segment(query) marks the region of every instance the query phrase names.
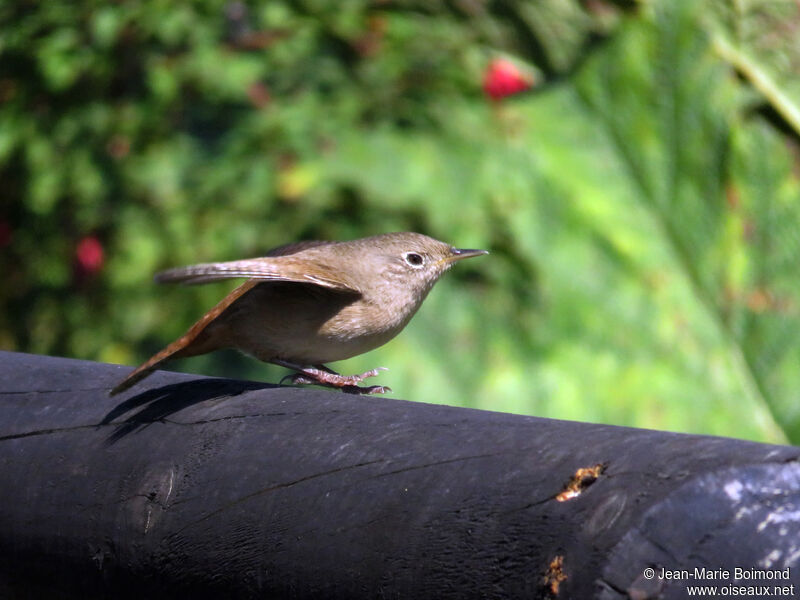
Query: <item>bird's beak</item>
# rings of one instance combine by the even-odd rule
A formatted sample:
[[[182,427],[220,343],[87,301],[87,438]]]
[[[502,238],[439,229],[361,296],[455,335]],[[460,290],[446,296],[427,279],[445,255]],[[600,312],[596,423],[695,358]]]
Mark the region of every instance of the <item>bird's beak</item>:
[[[488,254],[490,253],[486,250],[476,249],[463,249],[451,248],[451,254],[444,260],[447,262],[453,262],[467,258]]]

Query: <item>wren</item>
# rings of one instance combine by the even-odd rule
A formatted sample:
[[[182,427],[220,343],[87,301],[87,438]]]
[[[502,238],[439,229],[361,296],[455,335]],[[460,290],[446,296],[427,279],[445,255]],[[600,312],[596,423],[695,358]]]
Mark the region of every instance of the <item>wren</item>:
[[[261,360],[288,368],[296,372],[291,378],[293,383],[322,385],[359,393],[383,393],[391,390],[384,386],[358,386],[364,379],[377,375],[381,368],[350,376],[339,375],[324,364],[346,359],[379,347],[393,338],[406,326],[436,282],[456,261],[489,253],[484,250],[460,249],[418,233],[402,232],[379,235],[345,242],[307,241],[278,247],[263,257],[235,261],[200,264],[172,269],[156,274],[155,279],[158,283],[174,282],[198,284],[233,278],[248,278],[193,325],[186,333],[142,364],[111,390],[110,396],[127,390],[170,359],[194,356],[225,348],[235,348]]]

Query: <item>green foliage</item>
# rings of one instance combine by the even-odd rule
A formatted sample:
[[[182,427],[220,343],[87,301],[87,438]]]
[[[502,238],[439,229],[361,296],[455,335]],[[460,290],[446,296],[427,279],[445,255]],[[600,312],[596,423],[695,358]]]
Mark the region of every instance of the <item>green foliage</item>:
[[[793,119],[800,93],[787,74],[795,53],[784,24],[800,22],[800,10],[791,2],[753,3],[668,1],[645,3],[551,0],[536,3],[318,2],[271,2],[249,7],[213,0],[176,5],[155,0],[111,3],[53,1],[0,4],[0,259],[0,348],[135,364],[174,339],[234,285],[156,288],[150,278],[156,270],[183,264],[257,256],[274,246],[298,239],[345,239],[394,230],[417,230],[464,247],[489,247],[491,256],[460,264],[436,288],[404,334],[378,351],[335,365],[345,373],[389,365],[378,383],[391,385],[399,397],[554,417],[761,439],[800,441],[800,346],[800,274],[798,140]],[[528,65],[545,80],[529,94],[491,103],[480,91],[488,59],[503,54]],[[276,380],[284,371],[223,351],[175,365],[198,372]],[[99,239],[105,252],[98,269],[78,246],[85,239]]]

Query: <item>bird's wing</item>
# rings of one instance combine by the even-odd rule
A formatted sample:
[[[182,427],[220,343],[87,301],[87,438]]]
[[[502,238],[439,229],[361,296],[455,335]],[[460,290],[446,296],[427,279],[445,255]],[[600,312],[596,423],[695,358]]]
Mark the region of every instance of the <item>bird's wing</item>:
[[[335,290],[354,292],[358,291],[344,281],[331,269],[321,264],[307,260],[297,260],[290,256],[274,256],[226,262],[206,263],[171,269],[156,274],[154,280],[159,283],[168,283],[201,284],[220,280],[244,277],[262,281],[280,281],[312,284]]]
[[[287,244],[273,248],[267,252],[265,256],[270,257],[284,256],[293,254],[312,248],[331,244],[335,242],[312,240],[307,240]]]

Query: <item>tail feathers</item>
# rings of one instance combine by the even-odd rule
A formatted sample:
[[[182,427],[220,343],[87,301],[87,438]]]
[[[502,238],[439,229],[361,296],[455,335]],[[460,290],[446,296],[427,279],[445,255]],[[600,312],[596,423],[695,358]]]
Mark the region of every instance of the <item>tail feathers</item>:
[[[220,333],[218,328],[213,336],[207,331],[207,327],[213,323],[219,324],[218,318],[222,316],[239,298],[261,283],[259,280],[250,279],[235,289],[199,320],[181,337],[153,356],[132,372],[121,382],[111,390],[109,395],[112,396],[126,390],[145,378],[165,362],[174,358],[189,357],[209,352],[227,346],[225,335]]]
[[[110,391],[109,396],[113,396],[122,392],[128,389],[149,375],[160,366],[171,359],[188,355],[185,351],[186,347],[185,335],[184,338],[180,338],[153,356],[133,371],[123,380]]]

